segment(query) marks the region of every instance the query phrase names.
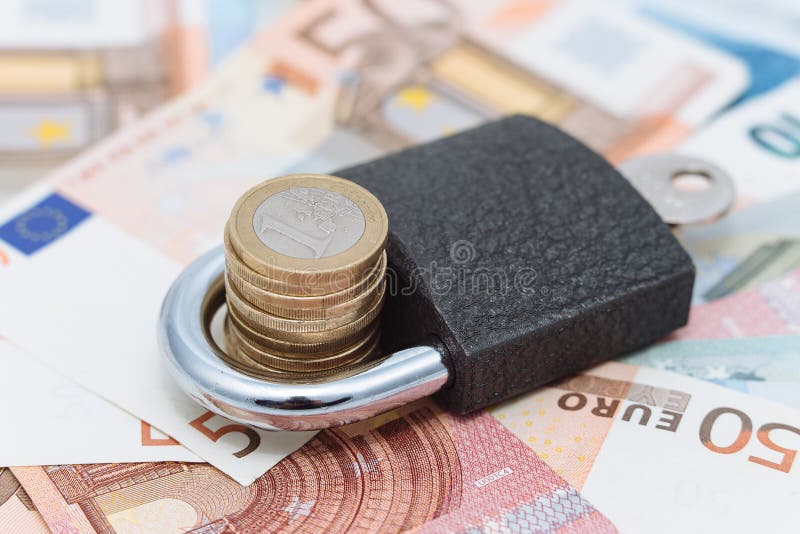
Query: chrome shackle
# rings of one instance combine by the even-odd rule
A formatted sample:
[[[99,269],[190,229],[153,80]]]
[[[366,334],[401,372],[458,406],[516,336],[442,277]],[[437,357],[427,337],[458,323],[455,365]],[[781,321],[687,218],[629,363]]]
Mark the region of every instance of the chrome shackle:
[[[161,351],[166,357],[170,371],[183,391],[210,410],[234,421],[270,430],[315,430],[362,420],[434,393],[442,388],[449,378],[442,354],[433,346],[419,346],[402,350],[377,360],[359,365],[349,371],[311,380],[274,381],[251,376],[235,367],[217,341],[212,330],[212,320],[225,304],[223,278],[225,266],[224,250],[220,246],[201,256],[186,268],[175,281],[165,297],[158,324],[158,338]]]

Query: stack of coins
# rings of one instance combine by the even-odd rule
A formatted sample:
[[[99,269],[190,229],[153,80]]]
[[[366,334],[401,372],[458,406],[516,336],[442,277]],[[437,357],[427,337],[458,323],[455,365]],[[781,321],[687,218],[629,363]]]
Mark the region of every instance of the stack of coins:
[[[225,323],[226,351],[237,367],[257,376],[326,374],[340,368],[365,361],[375,353],[380,337],[378,318],[384,301],[388,220],[381,203],[364,188],[341,178],[325,175],[300,174],[281,177],[264,182],[245,193],[235,205],[225,230],[226,273],[225,282],[228,314]]]

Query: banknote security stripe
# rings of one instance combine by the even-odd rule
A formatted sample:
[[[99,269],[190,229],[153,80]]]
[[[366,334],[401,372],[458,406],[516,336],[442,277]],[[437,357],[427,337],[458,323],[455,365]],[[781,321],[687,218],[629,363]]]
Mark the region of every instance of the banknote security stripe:
[[[0,238],[20,252],[29,256],[58,240],[76,227],[89,217],[91,213],[57,193],[52,193],[33,206],[20,213],[0,226]]]

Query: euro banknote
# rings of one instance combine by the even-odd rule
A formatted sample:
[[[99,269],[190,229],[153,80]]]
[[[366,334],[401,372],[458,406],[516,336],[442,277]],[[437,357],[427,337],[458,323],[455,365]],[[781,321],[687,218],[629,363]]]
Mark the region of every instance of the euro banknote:
[[[67,6],[51,1],[10,0],[0,7],[0,118],[4,126],[0,140],[0,155],[6,165],[17,168],[61,161],[177,94],[197,83],[206,73],[206,32],[193,4],[185,1],[143,2],[124,0],[111,4],[80,2]]]
[[[794,460],[800,444],[800,411],[795,409],[672,372],[614,362],[610,362],[491,409],[491,413],[588,499],[623,532],[780,532],[797,523],[800,482]]]
[[[69,49],[81,49],[134,46],[149,38],[158,17],[148,20],[146,11],[148,7],[160,11],[164,8],[158,5],[147,6],[133,0],[121,0],[112,5],[77,2],[69,6],[53,1],[7,0],[0,8],[0,49],[40,49],[52,44]]]
[[[206,532],[397,532],[413,530],[424,532],[484,531],[551,532],[617,532],[612,523],[554,472],[540,458],[488,414],[459,417],[442,412],[430,401],[424,401],[371,421],[324,431],[247,487],[241,487],[208,464],[159,463],[80,465],[13,468],[15,473],[53,532],[168,532],[192,530]]]
[[[800,336],[774,336],[767,337],[680,341],[661,343],[619,360],[625,363],[671,371],[709,381],[725,387],[800,409]]]
[[[724,168],[736,183],[739,209],[712,223],[679,228],[676,234],[693,259],[698,270],[692,303],[699,304],[718,299],[744,289],[750,289],[800,268],[800,212],[796,209],[800,202],[797,177],[800,173],[800,121],[791,117],[800,117],[796,94],[800,88],[800,77],[721,115],[697,131],[679,146],[677,150],[709,160]],[[753,205],[755,198],[764,199]]]
[[[173,26],[187,33],[192,32],[203,34],[203,42],[195,53],[209,56],[208,65],[216,64],[259,29],[268,26],[295,0],[272,0],[266,3],[255,0],[230,0],[221,3],[213,0],[166,0],[155,2],[143,2],[136,0],[118,0],[113,4],[86,2],[63,3],[59,0],[6,0],[0,7],[0,50],[36,50],[51,49],[74,50],[97,50],[137,46],[147,40],[157,31]]]
[[[43,365],[7,341],[0,339],[0,373],[3,377],[4,385],[0,392],[0,427],[13,430],[14,439],[4,439],[0,445],[0,465],[10,466],[70,463],[131,462],[168,460],[199,461],[198,457],[161,432]]]
[[[740,204],[775,198],[798,191],[800,187],[797,177],[800,170],[800,99],[796,98],[800,90],[800,78],[793,78],[772,91],[764,93],[732,109],[696,133],[679,146],[679,151],[701,155],[728,170],[736,186]]]
[[[65,4],[57,0],[10,0],[0,5],[0,125],[0,199],[16,192],[68,158],[171,98],[193,87],[208,74],[209,70],[246,41],[257,29],[268,26],[291,4],[291,0],[256,1],[168,0],[149,2],[122,0],[112,3],[82,1]]]
[[[747,65],[750,76],[749,86],[736,103],[741,103],[773,89],[787,80],[800,74],[800,41],[796,29],[795,22],[800,15],[798,4],[792,0],[764,0],[757,2],[734,0],[711,0],[701,3],[689,3],[678,0],[622,0],[649,18],[738,57]]]
[[[494,3],[415,1],[398,8],[372,2],[319,0],[304,3],[237,53],[204,84],[53,172],[46,182],[23,193],[0,209],[0,290],[5,298],[0,314],[0,334],[71,379],[167,433],[189,449],[246,485],[311,435],[258,434],[209,415],[175,387],[165,371],[156,345],[155,325],[162,297],[183,265],[220,242],[225,219],[236,198],[256,181],[292,171],[325,171],[413,143],[425,141],[505,113],[525,111],[555,123],[615,160],[649,149],[670,146],[737,95],[746,81],[742,66],[731,58],[654,26],[627,13],[581,3],[522,6],[515,2]],[[46,296],[46,307],[34,295]],[[386,51],[373,58],[372,50]]]
[[[676,234],[686,250],[690,253],[697,269],[693,302],[699,304],[722,298],[743,290],[752,289],[764,283],[786,275],[800,268],[800,212],[797,208],[800,204],[800,192],[790,194],[734,212],[713,223],[705,225],[679,228]]]
[[[691,309],[688,325],[671,334],[668,339],[674,340],[740,338],[765,336],[800,335],[800,270],[796,270],[789,274],[758,286],[709,303],[695,306]]]
[[[49,534],[50,532],[44,520],[37,510],[26,491],[20,484],[10,469],[6,467],[0,467],[0,524],[5,531],[12,532],[23,532],[33,534]]]

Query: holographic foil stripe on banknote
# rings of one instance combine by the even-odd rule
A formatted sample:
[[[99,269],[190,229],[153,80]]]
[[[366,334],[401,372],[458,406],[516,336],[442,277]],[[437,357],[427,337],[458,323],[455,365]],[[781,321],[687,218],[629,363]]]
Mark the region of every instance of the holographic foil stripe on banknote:
[[[522,533],[531,532],[556,532],[560,531],[575,532],[616,532],[610,523],[604,524],[598,521],[597,511],[575,490],[568,488],[556,490],[532,501],[521,503],[513,509],[496,516],[490,515],[485,516],[481,524],[473,524],[468,527],[458,524],[456,520],[456,514],[452,514],[426,524],[421,528],[419,532],[457,532],[472,534],[498,532]]]

